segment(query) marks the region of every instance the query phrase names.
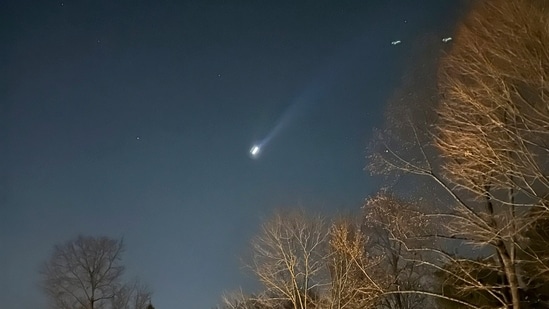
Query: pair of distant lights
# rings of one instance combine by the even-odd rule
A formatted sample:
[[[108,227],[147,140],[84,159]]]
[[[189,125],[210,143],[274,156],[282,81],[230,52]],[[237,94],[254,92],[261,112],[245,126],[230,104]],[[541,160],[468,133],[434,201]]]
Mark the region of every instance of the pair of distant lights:
[[[397,45],[402,43],[402,41],[400,40],[396,40],[391,42],[391,45]],[[447,38],[443,38],[442,41],[444,43],[446,43],[452,40],[452,37],[445,37]]]

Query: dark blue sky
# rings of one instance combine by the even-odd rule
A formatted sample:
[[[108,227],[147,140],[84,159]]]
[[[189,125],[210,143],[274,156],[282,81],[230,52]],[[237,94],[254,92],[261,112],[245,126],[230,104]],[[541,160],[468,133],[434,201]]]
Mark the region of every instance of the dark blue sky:
[[[0,3],[0,264],[0,297],[3,308],[45,308],[45,300],[38,287],[38,265],[47,259],[53,245],[83,234],[124,237],[127,249],[124,259],[129,277],[138,276],[153,288],[155,308],[211,308],[223,290],[232,290],[247,282],[239,258],[246,255],[247,244],[263,218],[277,207],[301,206],[321,211],[358,210],[363,199],[380,185],[364,171],[366,148],[373,128],[383,123],[384,104],[398,84],[406,66],[410,65],[410,51],[425,35],[446,36],[458,11],[458,1],[160,1],[46,1],[6,1]],[[257,161],[247,155],[253,142],[265,137],[287,111],[288,119]],[[402,44],[391,46],[393,40],[401,40]]]

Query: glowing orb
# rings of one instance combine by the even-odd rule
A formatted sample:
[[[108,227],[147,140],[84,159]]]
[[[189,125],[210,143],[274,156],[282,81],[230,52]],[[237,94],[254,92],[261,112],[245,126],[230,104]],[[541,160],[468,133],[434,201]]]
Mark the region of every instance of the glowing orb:
[[[261,150],[261,149],[259,145],[253,145],[249,151],[249,152],[252,158],[258,158],[260,154]]]

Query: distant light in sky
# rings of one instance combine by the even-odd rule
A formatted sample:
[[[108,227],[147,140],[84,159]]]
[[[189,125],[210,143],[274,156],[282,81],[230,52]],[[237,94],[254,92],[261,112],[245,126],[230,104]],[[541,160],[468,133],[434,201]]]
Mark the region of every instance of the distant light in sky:
[[[253,145],[250,150],[249,152],[251,156],[253,159],[257,159],[259,156],[261,152],[261,150],[260,145]]]

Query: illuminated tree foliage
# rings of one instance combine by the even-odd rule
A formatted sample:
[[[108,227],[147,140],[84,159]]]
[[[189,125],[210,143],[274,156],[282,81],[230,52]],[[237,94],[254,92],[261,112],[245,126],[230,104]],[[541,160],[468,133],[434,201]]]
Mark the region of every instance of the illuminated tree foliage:
[[[520,0],[515,1],[484,1],[475,8],[459,30],[454,48],[442,62],[439,85],[443,96],[438,108],[439,120],[437,134],[435,141],[444,159],[443,168],[448,180],[471,196],[472,200],[478,201],[478,205],[460,208],[460,217],[452,222],[451,232],[480,246],[492,247],[511,295],[503,299],[502,306],[521,307],[520,291],[527,289],[521,278],[519,251],[523,229],[531,224],[528,211],[547,212],[546,196],[549,192],[549,182],[546,156],[549,150],[549,105],[547,100],[549,93],[549,55],[547,47],[549,18],[547,1]]]
[[[452,47],[440,63],[438,81],[440,94],[439,103],[434,107],[439,119],[431,125],[414,122],[413,116],[408,123],[412,141],[400,143],[388,132],[382,135],[371,164],[377,172],[390,173],[394,170],[425,177],[441,189],[432,191],[446,193],[446,198],[432,199],[433,209],[425,216],[440,223],[434,238],[447,240],[447,245],[413,246],[406,249],[415,252],[427,252],[439,258],[423,261],[447,281],[455,283],[456,293],[445,294],[435,287],[415,291],[433,293],[436,299],[445,299],[470,308],[483,307],[471,295],[490,295],[495,307],[516,308],[533,304],[541,307],[544,300],[534,296],[536,289],[544,289],[543,278],[547,268],[547,253],[538,244],[543,243],[543,218],[547,218],[549,186],[547,154],[549,150],[549,106],[547,99],[549,88],[549,55],[547,47],[549,40],[549,2],[533,0],[477,2],[456,33]],[[466,259],[448,251],[453,246],[469,251],[470,258]],[[499,280],[477,280],[488,272]],[[429,133],[433,143],[426,142]],[[405,239],[401,235],[394,239]]]
[[[302,212],[295,212],[285,213],[277,212],[269,220],[263,224],[260,234],[253,240],[252,245],[254,255],[251,268],[265,287],[267,298],[277,304],[288,302],[295,309],[315,308],[318,301],[319,291],[326,286],[328,281],[325,264],[328,233],[326,223],[322,217],[308,217]]]
[[[358,224],[353,224],[351,220],[339,220],[333,224],[330,231],[328,263],[328,267],[330,271],[329,302],[329,308],[340,309],[350,309],[372,307],[379,302],[379,298],[388,282],[383,282],[384,276],[383,271],[380,267],[380,260],[369,255],[367,251],[367,244],[366,240],[367,236],[363,234]]]

